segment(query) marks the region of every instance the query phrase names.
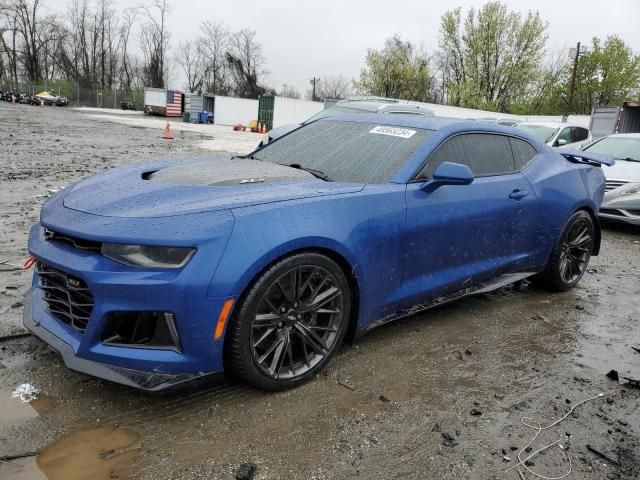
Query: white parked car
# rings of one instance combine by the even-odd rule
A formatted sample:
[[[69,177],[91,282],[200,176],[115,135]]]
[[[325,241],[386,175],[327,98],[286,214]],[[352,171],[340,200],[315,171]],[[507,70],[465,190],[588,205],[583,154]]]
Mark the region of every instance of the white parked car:
[[[523,130],[539,139],[551,147],[576,150],[591,142],[592,138],[590,131],[585,127],[569,123],[551,122],[524,122],[516,125],[515,128]]]
[[[599,213],[600,217],[636,225],[640,225],[640,133],[633,134],[615,134],[604,137],[587,146],[583,150],[591,152],[611,155],[617,160],[613,166],[602,166],[606,179],[606,190]]]

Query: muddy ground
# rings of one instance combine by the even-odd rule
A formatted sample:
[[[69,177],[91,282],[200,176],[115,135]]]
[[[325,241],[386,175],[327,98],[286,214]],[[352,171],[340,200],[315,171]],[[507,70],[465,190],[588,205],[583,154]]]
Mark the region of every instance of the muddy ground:
[[[534,457],[530,468],[548,477],[560,477],[571,469],[570,479],[640,478],[640,389],[608,379],[605,374],[614,368],[623,376],[640,379],[640,319],[640,229],[605,224],[602,251],[576,290],[552,295],[531,285],[464,300],[378,329],[351,346],[344,346],[325,373],[296,390],[270,395],[231,381],[160,396],[151,396],[68,371],[56,354],[30,336],[0,340],[0,457],[31,453],[35,456],[0,462],[0,479],[146,478],[153,479],[233,479],[243,463],[255,464],[254,478],[396,478],[447,479],[536,478],[524,469],[506,471],[537,431],[520,423],[523,416],[544,427],[562,417],[581,401],[603,394],[578,406],[563,422],[543,431],[531,446],[534,451],[558,440],[565,450],[555,446]],[[114,123],[114,118],[59,108],[40,109],[1,102],[0,111],[0,259],[0,337],[21,332],[22,298],[32,275],[16,267],[27,254],[25,242],[29,225],[36,221],[43,195],[76,179],[116,165],[149,159],[203,155],[217,148],[234,149],[226,131],[184,132],[169,142],[159,140],[161,121],[138,129],[135,122]],[[42,391],[38,399],[26,405],[11,397],[12,389],[26,381]],[[240,136],[238,147],[250,141]],[[218,132],[225,142],[216,143]]]

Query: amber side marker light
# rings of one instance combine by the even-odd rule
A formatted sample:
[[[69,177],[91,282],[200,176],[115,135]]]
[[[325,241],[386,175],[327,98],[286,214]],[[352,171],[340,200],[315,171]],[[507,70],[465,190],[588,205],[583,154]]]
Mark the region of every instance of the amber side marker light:
[[[219,340],[222,336],[224,332],[225,326],[231,311],[234,301],[233,299],[230,299],[225,302],[218,318],[214,336],[215,340]]]

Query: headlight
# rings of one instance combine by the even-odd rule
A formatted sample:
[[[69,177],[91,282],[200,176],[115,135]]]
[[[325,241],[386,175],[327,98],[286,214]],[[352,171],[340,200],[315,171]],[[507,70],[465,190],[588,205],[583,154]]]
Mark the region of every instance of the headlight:
[[[183,267],[190,259],[195,251],[195,248],[167,247],[103,243],[101,249],[102,255],[114,261],[128,265],[156,268],[168,268],[173,269]]]

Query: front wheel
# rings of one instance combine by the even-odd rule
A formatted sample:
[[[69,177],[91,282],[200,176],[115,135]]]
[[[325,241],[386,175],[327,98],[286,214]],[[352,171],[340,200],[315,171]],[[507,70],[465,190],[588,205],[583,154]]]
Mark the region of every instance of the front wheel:
[[[283,259],[261,274],[239,304],[229,328],[225,344],[227,365],[238,377],[259,388],[275,391],[294,387],[309,379],[326,366],[341,344],[348,327],[351,305],[351,296],[349,284],[341,268],[331,258],[315,253],[301,253]]]
[[[565,291],[575,286],[582,277],[586,270],[594,247],[595,229],[593,219],[586,211],[578,211],[569,218],[551,255],[549,262],[539,278],[541,285],[556,291]]]

